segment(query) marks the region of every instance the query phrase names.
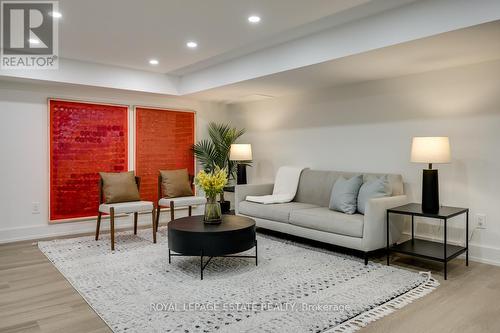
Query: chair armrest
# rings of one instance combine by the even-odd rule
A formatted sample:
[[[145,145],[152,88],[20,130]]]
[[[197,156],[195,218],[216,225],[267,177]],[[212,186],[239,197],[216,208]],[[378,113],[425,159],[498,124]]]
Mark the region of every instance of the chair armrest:
[[[274,184],[270,183],[271,184],[259,184],[237,185],[235,187],[235,213],[238,214],[239,210],[239,203],[245,200],[246,197],[250,195],[259,196],[268,195],[272,194]]]
[[[386,229],[387,225],[386,220],[387,209],[403,205],[408,203],[408,199],[406,195],[399,195],[397,196],[374,198],[369,200],[367,204],[364,219],[363,242],[363,247],[365,251],[371,251],[386,247],[387,238],[386,233]],[[390,234],[389,236],[391,244],[399,240],[403,229],[403,224],[401,223],[403,216],[392,214],[390,216]]]

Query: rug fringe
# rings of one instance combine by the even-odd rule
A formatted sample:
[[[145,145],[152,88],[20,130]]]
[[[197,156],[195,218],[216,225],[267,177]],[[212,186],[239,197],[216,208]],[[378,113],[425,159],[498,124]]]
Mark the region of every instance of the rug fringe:
[[[416,300],[425,296],[435,290],[440,285],[438,281],[432,277],[430,272],[418,272],[422,275],[427,275],[427,281],[415,288],[383,304],[365,312],[342,323],[326,332],[335,333],[349,333],[357,331],[366,326],[370,323],[382,318],[411,303]]]

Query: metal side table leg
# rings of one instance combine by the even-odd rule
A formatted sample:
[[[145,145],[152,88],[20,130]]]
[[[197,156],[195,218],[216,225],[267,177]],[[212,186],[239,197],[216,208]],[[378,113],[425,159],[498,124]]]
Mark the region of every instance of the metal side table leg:
[[[391,265],[390,264],[390,253],[389,228],[389,212],[386,212],[386,235],[387,241],[386,245],[387,245],[386,251],[387,261],[387,266]]]
[[[447,280],[447,219],[444,219],[444,279]]]
[[[468,242],[469,236],[469,212],[467,209],[466,214],[466,266],[469,266],[469,246]]]

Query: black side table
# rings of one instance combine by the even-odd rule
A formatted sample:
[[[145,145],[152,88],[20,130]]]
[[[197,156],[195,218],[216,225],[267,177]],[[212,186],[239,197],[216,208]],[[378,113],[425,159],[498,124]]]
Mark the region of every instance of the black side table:
[[[468,240],[469,218],[469,209],[465,208],[442,206],[437,213],[433,214],[423,212],[421,204],[412,203],[394,208],[387,210],[386,218],[387,222],[387,265],[390,265],[390,252],[400,253],[412,256],[438,261],[444,263],[444,279],[447,280],[447,262],[465,252],[466,254],[466,266],[468,266]],[[416,239],[414,235],[414,216],[439,219],[444,220],[444,236],[443,243],[419,239]],[[411,239],[400,244],[390,245],[389,236],[389,217],[391,213],[393,214],[410,215],[412,220]],[[447,244],[447,220],[462,214],[466,214],[466,224],[465,247]]]
[[[223,189],[224,192],[230,192],[234,193],[235,191],[235,186],[233,185],[228,185],[230,186],[225,186]]]
[[[221,204],[221,209],[223,214],[226,214],[233,215],[235,214],[231,214],[231,202],[228,200],[224,200],[224,202],[220,202]],[[223,189],[224,192],[235,193],[235,186],[233,185],[231,186],[225,186]]]

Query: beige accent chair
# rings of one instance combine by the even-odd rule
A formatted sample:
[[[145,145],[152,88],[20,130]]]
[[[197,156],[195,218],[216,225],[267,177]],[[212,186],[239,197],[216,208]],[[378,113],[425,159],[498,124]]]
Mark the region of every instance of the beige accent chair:
[[[175,219],[175,207],[188,207],[188,216],[192,216],[192,206],[201,205],[206,204],[206,198],[201,196],[196,196],[168,197],[164,197],[164,193],[162,186],[163,181],[161,172],[158,177],[158,198],[160,198],[158,202],[158,206],[156,212],[156,230],[158,230],[160,216],[160,212],[162,207],[170,207],[170,215],[171,221]],[[194,177],[190,175],[190,181],[191,183]]]
[[[106,214],[110,216],[111,249],[113,252],[115,243],[114,230],[115,232],[114,223],[116,214],[127,214],[134,213],[134,234],[137,235],[137,227],[138,213],[143,212],[151,212],[152,216],[153,243],[156,243],[156,231],[157,229],[155,225],[155,209],[152,201],[135,201],[115,203],[103,203],[103,180],[100,176],[99,185],[99,205],[96,230],[95,239],[97,241],[99,237],[100,226],[102,217],[102,214]],[[135,182],[139,191],[140,186],[140,177],[135,176]]]

